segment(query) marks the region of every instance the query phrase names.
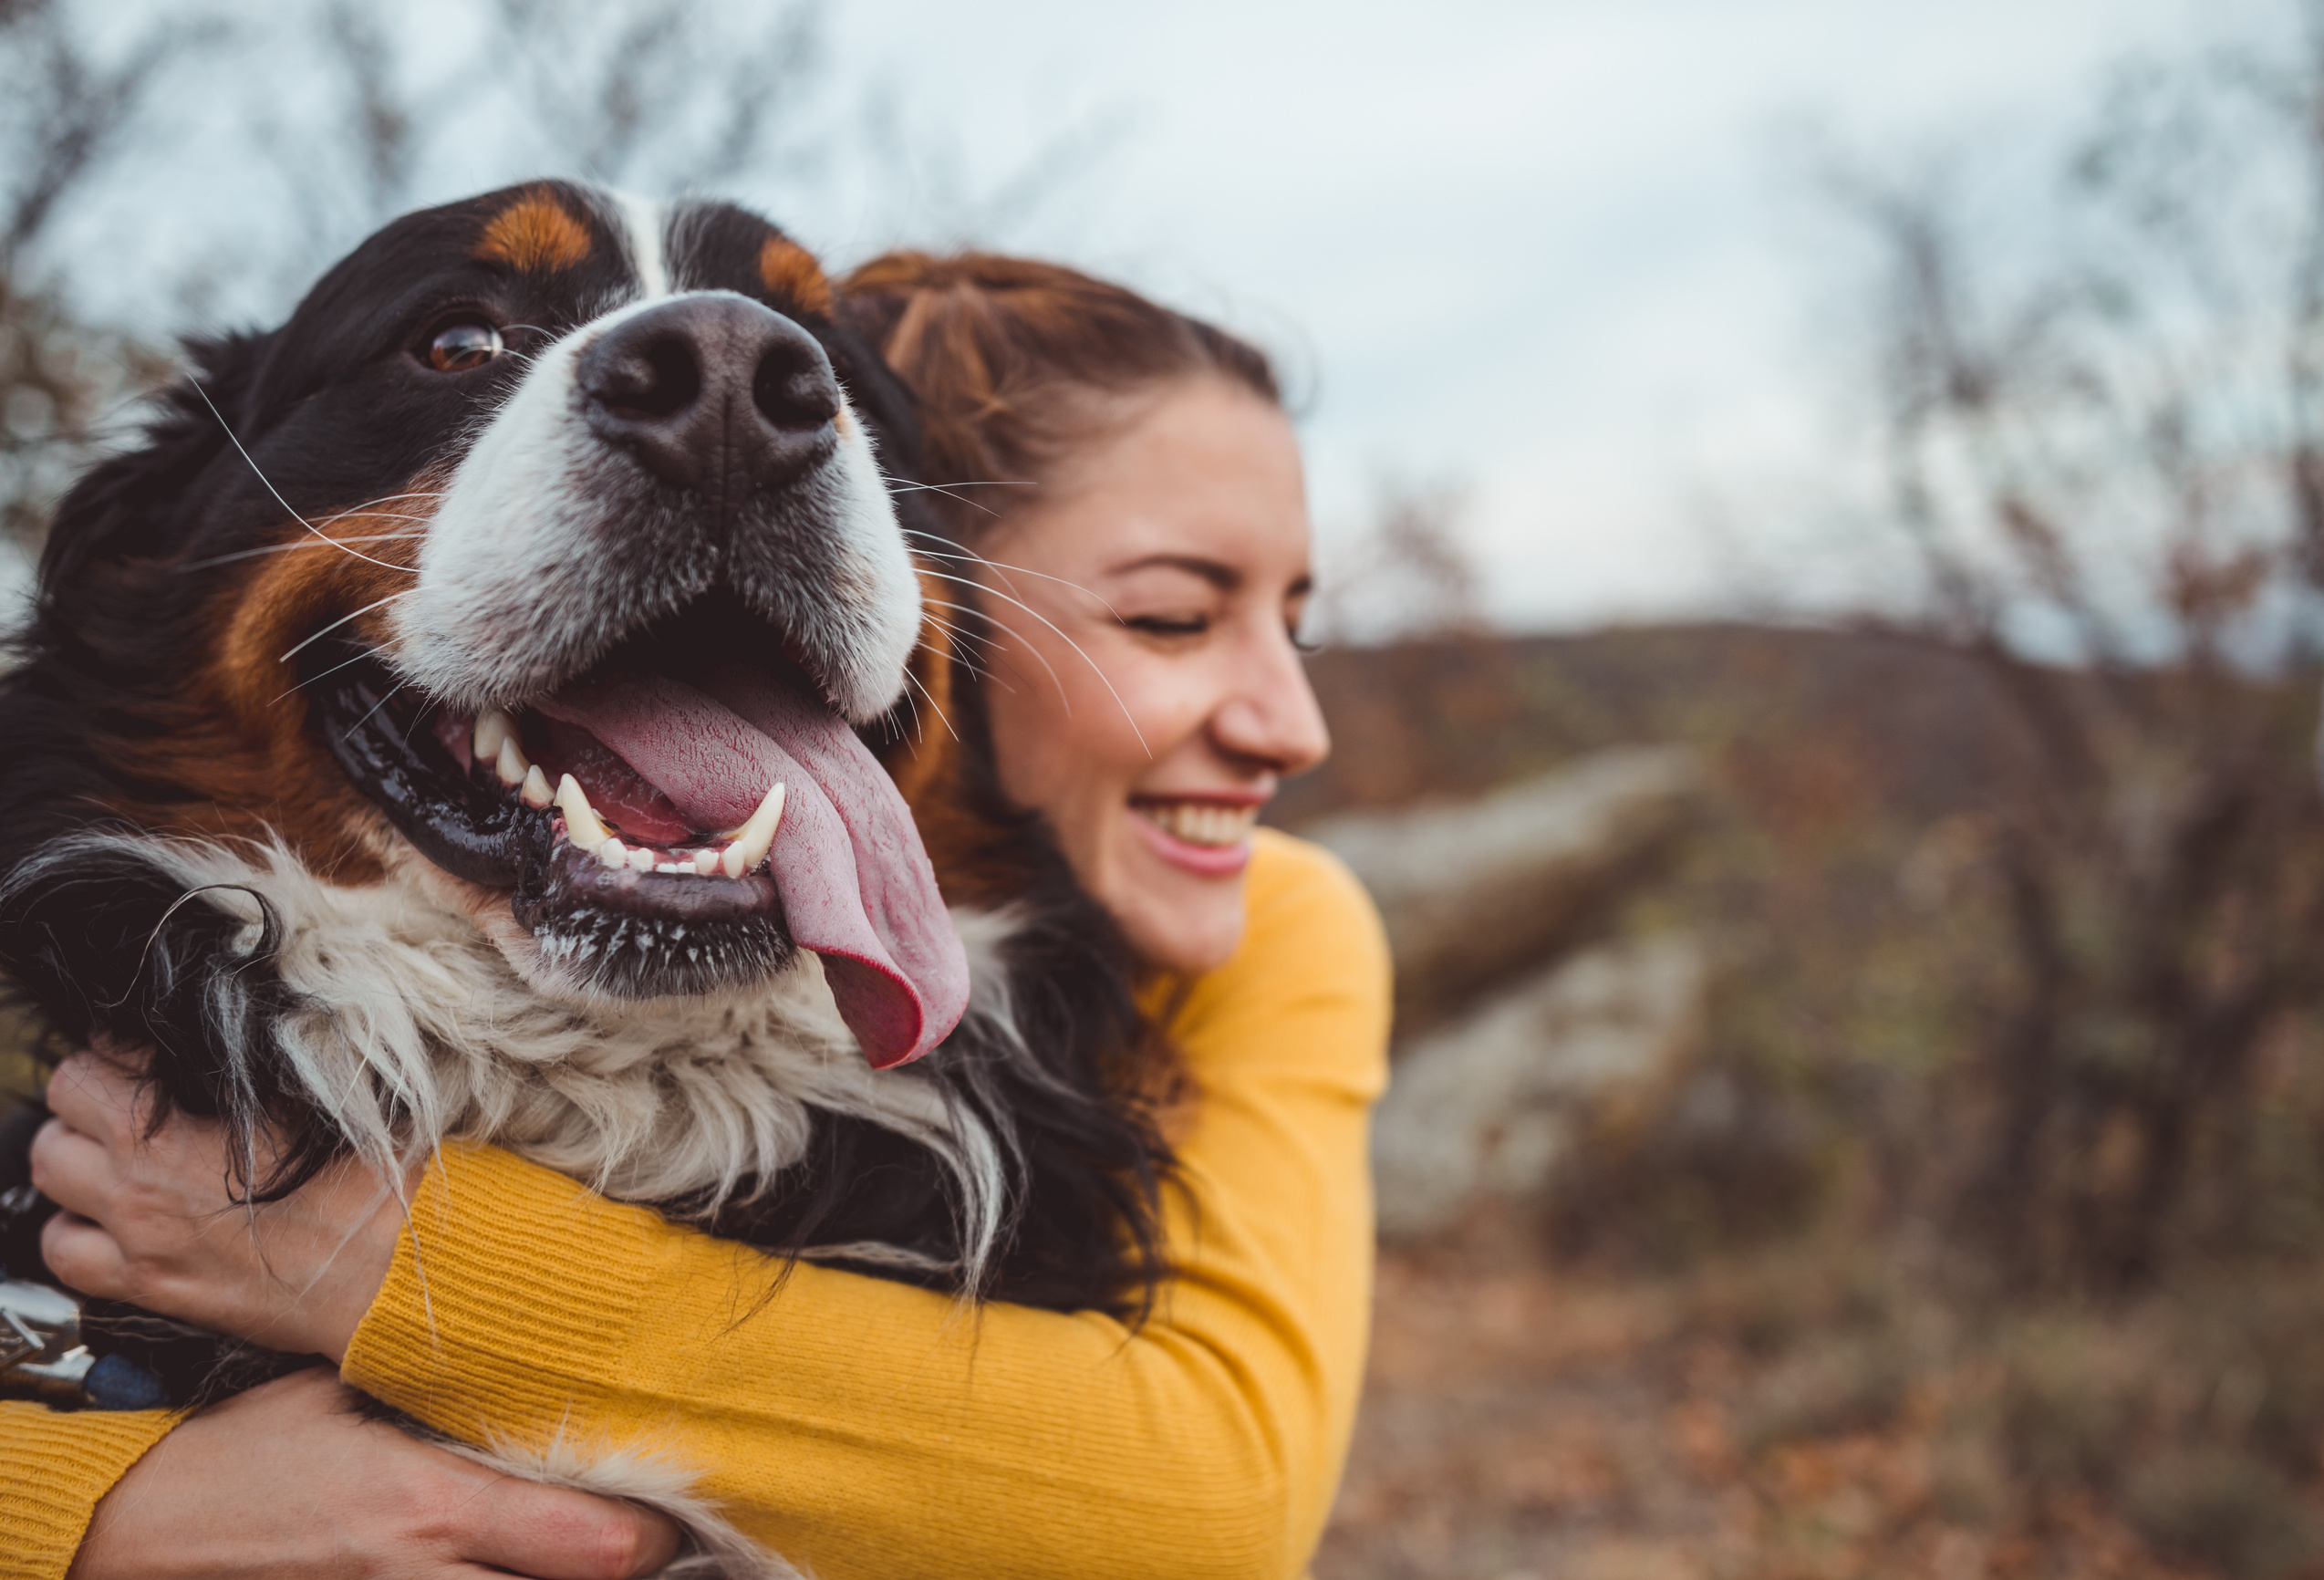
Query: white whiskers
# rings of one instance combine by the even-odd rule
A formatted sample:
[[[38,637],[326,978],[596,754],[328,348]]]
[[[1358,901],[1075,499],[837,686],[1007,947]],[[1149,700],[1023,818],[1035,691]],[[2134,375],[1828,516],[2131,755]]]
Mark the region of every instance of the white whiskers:
[[[981,564],[1002,573],[1003,580],[1011,571],[1042,579],[1086,595],[1118,621],[1123,618],[1109,601],[1084,585],[1063,577],[993,560],[979,552],[940,536],[914,529],[903,528],[907,535],[946,543],[965,551],[960,554],[947,554],[926,548],[916,548],[911,552],[931,558],[966,564]]]
[[[188,380],[218,421],[229,440],[263,484],[283,508],[317,538],[339,547],[352,557],[386,568],[407,574],[416,574],[411,567],[395,565],[363,555],[332,538],[294,509],[258,466],[199,380]]]
[[[278,661],[286,661],[297,653],[332,631],[371,611],[406,596],[418,589],[407,588],[391,594],[331,622],[295,645],[282,655]]]
[[[1038,483],[1030,480],[1001,480],[965,483],[946,485],[896,478],[883,473],[880,476],[883,483],[890,494],[916,492],[936,492],[998,518],[998,512],[957,492],[960,487],[996,486],[1038,487]]]
[[[960,740],[960,736],[942,710],[922,682],[907,669],[904,672],[907,682],[923,697],[956,743]],[[915,715],[917,722],[917,708],[915,708]]]
[[[941,599],[930,598],[924,601],[934,607],[949,609],[991,623],[1016,639],[1044,669],[1060,692],[1061,703],[1069,718],[1071,714],[1070,700],[1056,671],[1038,649],[1024,641],[1021,634],[989,613],[972,607]]]
[[[989,593],[1022,609],[1044,625],[1080,657],[1108,691],[1128,723],[1142,750],[1151,758],[1153,754],[1150,744],[1146,742],[1134,716],[1101,667],[1063,630],[1031,605],[977,580],[934,570],[926,570],[928,576]],[[998,625],[1002,624],[982,610],[966,609],[964,611],[990,620]],[[1023,643],[1037,658],[1041,657],[1037,649]],[[1042,659],[1044,668],[1049,668],[1053,680],[1056,672]],[[942,603],[942,607],[960,608],[963,606]],[[1022,644],[1024,640],[1020,633],[1012,632]],[[1063,689],[1060,681],[1061,702],[1064,700]],[[1067,713],[1070,718],[1070,705],[1068,702]]]

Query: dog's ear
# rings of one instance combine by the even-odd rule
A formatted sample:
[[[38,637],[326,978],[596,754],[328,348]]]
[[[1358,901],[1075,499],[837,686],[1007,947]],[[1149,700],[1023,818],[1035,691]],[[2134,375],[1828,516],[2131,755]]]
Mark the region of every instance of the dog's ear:
[[[239,431],[248,427],[247,399],[273,339],[270,335],[234,334],[187,343],[189,375],[158,397],[161,411],[140,449],[98,464],[71,489],[58,507],[42,556],[39,581],[45,596],[72,584],[91,563],[109,559],[159,558],[170,553],[185,530],[188,518],[179,508],[196,477],[233,443],[227,424]]]

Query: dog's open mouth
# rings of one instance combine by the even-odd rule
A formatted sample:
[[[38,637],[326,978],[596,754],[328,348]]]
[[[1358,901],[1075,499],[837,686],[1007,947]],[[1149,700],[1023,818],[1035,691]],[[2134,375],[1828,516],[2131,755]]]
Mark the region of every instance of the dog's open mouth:
[[[319,726],[343,769],[422,855],[456,877],[511,891],[511,910],[549,962],[579,986],[626,998],[702,993],[763,982],[804,948],[819,955],[837,1003],[877,1067],[918,1056],[949,1030],[966,997],[965,965],[908,810],[883,769],[770,629],[716,594],[617,648],[577,680],[508,707],[459,713],[398,684],[378,654],[347,646],[313,666]]]

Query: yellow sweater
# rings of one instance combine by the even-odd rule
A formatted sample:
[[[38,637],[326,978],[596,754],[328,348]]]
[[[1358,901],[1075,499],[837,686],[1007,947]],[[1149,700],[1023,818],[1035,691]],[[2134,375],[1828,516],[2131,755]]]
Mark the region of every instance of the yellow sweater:
[[[1298,1575],[1329,1513],[1358,1398],[1372,1291],[1366,1110],[1385,1082],[1388,967],[1376,915],[1351,877],[1317,848],[1262,830],[1248,880],[1246,941],[1229,964],[1195,981],[1170,1026],[1201,1096],[1179,1148],[1186,1187],[1165,1225],[1177,1272],[1155,1316],[1135,1334],[1105,1316],[994,1305],[977,1311],[909,1286],[803,1264],[755,1311],[770,1273],[765,1258],[582,1191],[568,1180],[493,1149],[449,1149],[420,1194],[395,1267],[356,1336],[342,1373],[350,1383],[464,1440],[636,1447],[696,1473],[696,1488],[742,1529],[825,1580],[860,1575]],[[98,1499],[173,1421],[166,1413],[64,1415],[0,1405],[0,1576],[62,1577]]]

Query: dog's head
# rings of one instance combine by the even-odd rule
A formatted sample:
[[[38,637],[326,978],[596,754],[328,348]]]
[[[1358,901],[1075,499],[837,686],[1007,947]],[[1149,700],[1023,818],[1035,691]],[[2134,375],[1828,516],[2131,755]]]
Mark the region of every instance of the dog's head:
[[[279,330],[198,348],[196,373],[150,450],[99,471],[67,505],[45,565],[40,640],[82,650],[86,709],[104,718],[109,810],[162,832],[277,835],[312,866],[348,881],[416,881],[454,895],[534,985],[553,995],[643,1000],[752,988],[811,950],[875,1065],[918,1057],[950,1030],[967,999],[967,968],[904,800],[863,740],[905,697],[923,614],[907,529],[883,481],[879,446],[908,447],[901,399],[879,362],[835,321],[833,290],[813,258],[764,220],[721,203],[653,205],[566,183],[536,183],[398,219],[329,272]]]

